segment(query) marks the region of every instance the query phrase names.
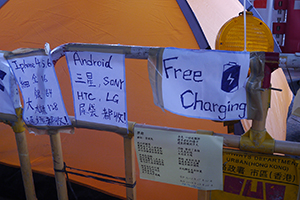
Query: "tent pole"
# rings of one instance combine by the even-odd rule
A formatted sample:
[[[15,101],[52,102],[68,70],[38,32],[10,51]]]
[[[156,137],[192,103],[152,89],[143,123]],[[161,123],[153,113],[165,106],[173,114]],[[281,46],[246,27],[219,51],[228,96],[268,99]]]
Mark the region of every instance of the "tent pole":
[[[60,138],[60,134],[58,131],[54,130],[49,130],[48,133],[50,137],[51,147],[52,150],[53,164],[55,172],[55,177],[56,185],[58,200],[68,200],[68,196],[66,182],[64,168],[63,156],[62,151],[62,147]],[[63,171],[58,171],[61,170]]]
[[[252,129],[256,131],[264,131],[265,129],[266,119],[269,106],[270,90],[271,89],[265,89],[265,90],[261,92],[261,96],[262,100],[261,100],[263,108],[262,119],[261,121],[255,120],[252,121]]]
[[[22,108],[20,107],[15,109],[17,118],[12,123],[12,128],[15,134],[15,136],[17,147],[20,165],[24,187],[26,199],[29,200],[37,200],[35,190],[32,173],[30,160],[28,150],[25,131],[24,122],[22,118]]]
[[[37,200],[35,191],[33,179],[32,174],[31,166],[29,156],[26,139],[25,131],[21,131],[23,132],[15,132],[15,136],[17,145],[19,158],[21,171],[22,175],[23,182],[25,191],[26,199],[29,200]]]
[[[134,139],[133,135],[127,135],[129,136],[124,136],[124,144],[125,170],[125,177],[127,186],[126,189],[126,194],[127,200],[135,200],[137,199],[136,194],[136,189],[135,184],[136,186],[135,169],[135,163],[134,144]]]
[[[90,129],[95,130],[107,131],[116,133],[119,135],[123,136],[123,137],[127,135],[127,129],[118,128],[120,129],[112,128],[108,128],[112,126],[110,126],[88,122],[85,121],[75,120],[73,116],[69,116],[71,120],[72,124],[73,127]],[[300,143],[298,142],[275,140],[275,146],[274,153],[279,153],[284,154],[295,155],[299,156],[300,154]],[[219,136],[224,138],[224,147],[240,148],[240,141],[241,136],[237,135],[232,135],[220,133],[213,133],[214,136]],[[178,131],[192,133],[197,133],[195,132],[197,131],[193,130],[174,128],[170,128],[144,124],[140,124],[136,123],[134,127],[141,127],[153,129]],[[260,123],[260,121],[256,121],[252,126],[253,128],[253,125],[257,127],[259,127],[254,124],[256,123]],[[128,123],[133,123],[129,121]],[[262,123],[265,124],[265,121]]]

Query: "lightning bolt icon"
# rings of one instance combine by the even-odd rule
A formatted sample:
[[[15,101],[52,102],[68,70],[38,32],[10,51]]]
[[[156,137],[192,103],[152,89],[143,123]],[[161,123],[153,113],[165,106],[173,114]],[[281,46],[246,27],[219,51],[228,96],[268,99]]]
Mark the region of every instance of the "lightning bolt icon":
[[[230,76],[232,75],[231,72],[227,79],[229,81],[230,81],[229,85],[231,85],[234,80],[235,79]]]

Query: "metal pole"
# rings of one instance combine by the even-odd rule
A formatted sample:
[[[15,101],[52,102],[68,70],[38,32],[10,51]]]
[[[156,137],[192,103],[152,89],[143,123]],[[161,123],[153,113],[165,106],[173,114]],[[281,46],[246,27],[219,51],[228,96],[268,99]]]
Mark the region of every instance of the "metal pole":
[[[55,176],[56,185],[58,200],[68,200],[68,195],[66,183],[65,174],[63,171],[56,171],[57,170],[64,170],[64,164],[62,150],[60,135],[61,134],[57,131],[50,130],[48,133],[50,137],[51,147],[52,150],[53,164],[55,171]]]
[[[136,200],[136,190],[135,183],[136,185],[135,170],[135,162],[134,143],[134,137],[132,136],[124,136],[124,145],[125,165],[125,177],[127,186],[126,189],[126,194],[127,200]]]
[[[24,187],[26,198],[28,200],[37,200],[36,196],[34,184],[32,174],[31,165],[28,150],[25,131],[24,122],[22,118],[22,108],[20,107],[16,109],[15,110],[17,115],[15,120],[13,120],[12,124],[12,128],[15,134],[16,142],[18,151],[20,166]]]
[[[30,161],[28,151],[26,139],[25,131],[21,132],[18,132],[20,133],[15,132],[15,136],[17,145],[19,158],[21,171],[22,175],[23,182],[25,191],[26,199],[29,200],[37,200],[34,185]]]

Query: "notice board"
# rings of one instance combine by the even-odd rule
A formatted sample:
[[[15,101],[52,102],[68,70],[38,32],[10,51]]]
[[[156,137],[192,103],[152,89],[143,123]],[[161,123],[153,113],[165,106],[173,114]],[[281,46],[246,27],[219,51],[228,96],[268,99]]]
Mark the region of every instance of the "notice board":
[[[297,196],[299,184],[299,164],[300,160],[282,156],[270,155],[245,152],[230,150],[224,150],[223,155],[223,176],[224,186],[223,191],[212,191],[212,199],[217,200],[237,199],[242,200],[253,200],[257,199],[268,200],[280,199],[285,200],[297,199]]]

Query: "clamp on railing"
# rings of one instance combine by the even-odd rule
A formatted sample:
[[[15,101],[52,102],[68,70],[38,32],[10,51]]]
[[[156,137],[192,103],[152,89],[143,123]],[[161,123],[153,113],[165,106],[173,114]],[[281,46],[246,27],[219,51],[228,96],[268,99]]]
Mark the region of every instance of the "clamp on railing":
[[[250,66],[252,73],[249,78],[251,81],[247,83],[246,88],[248,92],[247,94],[249,99],[253,100],[252,103],[256,101],[255,108],[251,110],[252,127],[245,133],[241,137],[239,146],[241,150],[270,154],[274,153],[275,145],[275,140],[270,136],[265,127],[267,114],[271,99],[271,74],[274,70],[278,68],[279,53],[264,53],[260,52],[256,54],[251,61]]]
[[[137,122],[134,122],[128,121],[128,135],[125,136],[129,138],[135,137],[134,136],[134,127],[136,123]]]
[[[269,134],[266,130],[260,131],[253,130],[251,127],[246,133],[241,136],[240,143],[240,149],[244,151],[249,151],[263,153],[270,154],[274,153],[275,144],[275,140]]]

